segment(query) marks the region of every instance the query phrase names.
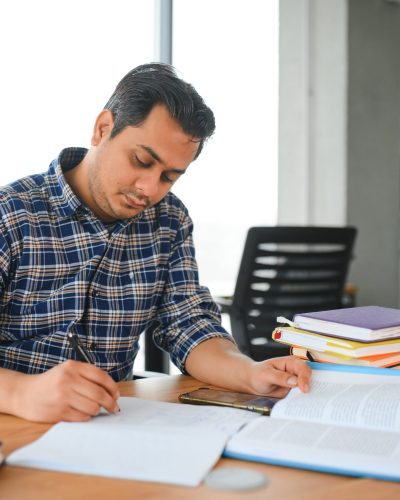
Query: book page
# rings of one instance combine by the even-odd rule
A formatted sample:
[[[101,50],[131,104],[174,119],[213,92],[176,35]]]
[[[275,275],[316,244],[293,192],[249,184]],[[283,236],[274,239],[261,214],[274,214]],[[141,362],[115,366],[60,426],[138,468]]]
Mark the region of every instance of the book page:
[[[301,393],[297,388],[291,390],[287,397],[275,404],[271,414],[272,418],[282,418],[360,427],[372,429],[376,429],[400,431],[400,377],[363,373],[317,370],[313,370],[309,394]]]
[[[12,453],[7,459],[7,463],[12,465],[87,474],[102,475],[112,477],[170,483],[191,486],[197,486],[221,455],[229,437],[246,423],[254,419],[261,418],[258,414],[230,408],[223,408],[212,406],[196,406],[144,400],[136,398],[123,397],[118,400],[121,411],[118,415],[101,414],[88,422],[72,423],[63,422],[55,425],[38,440]]]
[[[390,478],[399,478],[400,446],[400,433],[377,430],[368,430],[342,426],[340,427],[323,424],[262,417],[258,420],[250,423],[230,440],[226,448],[225,455],[240,458],[303,468],[308,468],[330,472],[344,472],[360,475],[380,476]]]

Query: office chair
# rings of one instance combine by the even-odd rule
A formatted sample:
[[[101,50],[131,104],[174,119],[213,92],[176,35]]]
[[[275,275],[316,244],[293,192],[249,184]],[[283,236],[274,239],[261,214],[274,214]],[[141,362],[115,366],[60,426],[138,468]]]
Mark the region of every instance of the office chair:
[[[169,374],[169,355],[158,347],[153,340],[153,334],[158,325],[158,321],[153,321],[143,333],[144,339],[144,370],[142,371],[134,370],[132,376],[133,379],[151,378],[155,377],[166,376]]]
[[[169,374],[169,354],[159,348],[155,343],[153,339],[153,334],[158,325],[157,321],[154,321],[146,331],[145,334],[145,351],[144,355],[145,361],[145,371],[151,371],[160,372],[165,374]]]
[[[289,348],[272,340],[271,333],[277,325],[276,316],[283,316],[291,320],[296,313],[334,309],[344,307],[343,298],[344,287],[357,229],[350,227],[253,227],[249,229],[245,243],[233,297],[229,299],[216,299],[223,313],[229,313],[232,334],[241,351],[258,361],[269,358],[289,354]]]

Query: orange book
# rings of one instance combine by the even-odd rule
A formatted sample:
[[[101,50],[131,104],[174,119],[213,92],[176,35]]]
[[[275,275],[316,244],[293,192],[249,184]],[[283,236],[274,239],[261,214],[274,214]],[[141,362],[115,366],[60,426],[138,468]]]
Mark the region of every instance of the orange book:
[[[302,347],[294,346],[291,349],[291,353],[294,355],[307,360],[319,362],[340,364],[344,364],[360,366],[383,367],[391,367],[400,364],[400,352],[388,353],[362,357],[358,358],[345,358],[341,356],[337,356],[331,353],[327,353],[310,350],[308,350]]]

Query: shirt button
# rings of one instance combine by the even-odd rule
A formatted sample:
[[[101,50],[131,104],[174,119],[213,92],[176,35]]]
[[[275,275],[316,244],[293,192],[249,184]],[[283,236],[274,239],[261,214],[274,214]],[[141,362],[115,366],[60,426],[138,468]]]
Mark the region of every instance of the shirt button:
[[[96,343],[94,342],[92,342],[89,347],[91,351],[92,350],[95,350],[96,346]]]
[[[92,294],[93,297],[95,297],[99,295],[99,291],[97,289],[93,289]]]

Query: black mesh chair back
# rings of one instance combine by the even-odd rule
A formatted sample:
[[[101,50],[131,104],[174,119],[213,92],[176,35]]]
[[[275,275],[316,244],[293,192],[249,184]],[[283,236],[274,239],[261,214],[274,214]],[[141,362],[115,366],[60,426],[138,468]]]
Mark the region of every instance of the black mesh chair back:
[[[281,315],[291,320],[296,313],[343,308],[342,298],[357,229],[350,227],[254,227],[250,228],[247,235],[231,307],[229,312],[231,323],[232,333],[241,351],[258,360],[289,354],[288,348],[271,340],[271,333],[277,325],[276,318]]]

